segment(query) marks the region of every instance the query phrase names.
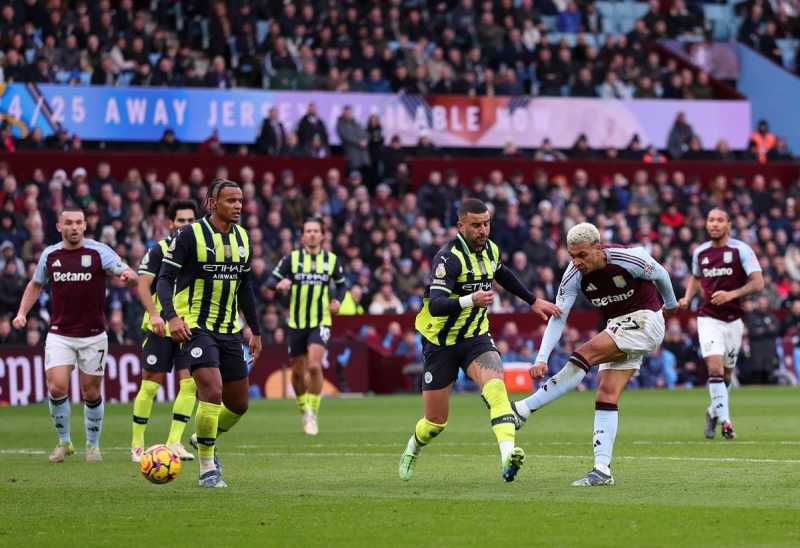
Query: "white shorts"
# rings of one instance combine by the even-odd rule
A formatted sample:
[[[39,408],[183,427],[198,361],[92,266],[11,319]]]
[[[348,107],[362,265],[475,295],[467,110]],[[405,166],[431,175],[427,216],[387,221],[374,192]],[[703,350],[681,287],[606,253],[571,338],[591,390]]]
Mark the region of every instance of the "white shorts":
[[[48,332],[45,343],[45,370],[55,367],[68,365],[73,367],[77,365],[80,371],[86,374],[98,376],[104,376],[106,358],[108,351],[108,335],[104,332],[95,336],[82,338],[64,336]]]
[[[706,358],[710,356],[722,356],[724,367],[731,369],[735,367],[742,343],[744,325],[741,319],[729,323],[712,317],[701,316],[697,318],[698,335],[702,358]]]
[[[662,311],[639,310],[632,313],[623,315],[608,320],[605,332],[609,334],[616,344],[620,351],[624,352],[627,356],[621,360],[614,362],[600,364],[599,371],[610,369],[619,370],[639,370],[644,356],[656,350],[662,342],[665,334],[665,325]]]

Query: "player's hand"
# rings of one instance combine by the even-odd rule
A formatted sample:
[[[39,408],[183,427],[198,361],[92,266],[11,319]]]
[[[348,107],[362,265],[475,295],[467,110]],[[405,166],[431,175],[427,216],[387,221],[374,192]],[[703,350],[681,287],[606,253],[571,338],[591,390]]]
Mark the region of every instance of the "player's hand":
[[[544,320],[548,320],[551,315],[557,318],[561,318],[561,311],[558,306],[543,299],[536,299],[531,307],[532,311]]]
[[[487,307],[491,305],[495,296],[495,292],[490,290],[491,291],[484,291],[480,290],[473,293],[472,296],[473,306],[478,307]]]
[[[333,314],[337,314],[341,304],[338,300],[334,299],[330,301],[329,305],[330,313]]]
[[[124,282],[127,287],[133,287],[137,284],[138,278],[137,274],[131,270],[125,270],[119,275],[120,279]]]
[[[180,343],[189,341],[191,337],[191,331],[183,318],[177,316],[169,320],[169,326],[171,333],[171,337],[173,341]]]
[[[24,329],[27,323],[27,319],[25,315],[19,314],[12,320],[12,325],[15,329],[20,330]]]
[[[165,329],[166,325],[164,320],[158,315],[151,315],[150,320],[152,331],[154,334],[160,337],[164,337],[166,331]]]
[[[249,350],[253,360],[256,360],[260,354],[262,349],[262,341],[260,335],[251,335],[249,339]]]
[[[283,278],[276,286],[276,290],[281,291],[286,291],[290,289],[292,284],[292,280],[287,278]]]
[[[735,295],[730,291],[726,291],[720,290],[713,293],[711,299],[711,303],[715,305],[722,305],[727,303],[735,299]]]
[[[682,310],[687,310],[689,306],[690,302],[690,300],[685,297],[682,297],[678,302],[678,308]]]
[[[670,308],[662,307],[662,313],[665,319],[668,319],[677,316],[678,311],[681,309],[679,305],[678,307]]]
[[[544,378],[548,371],[548,367],[546,363],[542,362],[536,362],[529,370],[529,374],[533,380],[536,380]]]

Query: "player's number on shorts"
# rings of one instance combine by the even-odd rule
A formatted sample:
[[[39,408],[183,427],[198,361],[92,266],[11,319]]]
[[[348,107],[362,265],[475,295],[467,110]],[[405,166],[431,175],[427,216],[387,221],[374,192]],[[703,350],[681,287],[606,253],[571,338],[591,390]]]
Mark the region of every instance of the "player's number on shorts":
[[[97,351],[100,355],[100,357],[97,370],[99,372],[103,372],[104,368],[104,364],[105,350],[101,349]]]
[[[330,327],[320,326],[320,337],[324,343],[327,343],[330,338]]]
[[[626,330],[638,330],[642,328],[641,324],[631,318],[625,318],[624,320],[620,321],[615,325],[611,328],[612,333],[616,333],[619,329]]]

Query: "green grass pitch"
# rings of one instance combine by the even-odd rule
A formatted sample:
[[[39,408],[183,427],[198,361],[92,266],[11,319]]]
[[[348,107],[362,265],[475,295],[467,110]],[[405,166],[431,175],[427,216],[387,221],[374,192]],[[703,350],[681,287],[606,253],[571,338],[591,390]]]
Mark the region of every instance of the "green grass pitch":
[[[56,438],[44,405],[0,409],[0,546],[378,546],[667,546],[672,547],[799,546],[800,537],[800,390],[788,388],[752,388],[733,391],[731,404],[739,439],[705,441],[702,433],[707,391],[633,391],[623,396],[613,471],[618,485],[604,488],[570,488],[570,483],[591,468],[592,393],[574,393],[533,416],[517,439],[529,457],[517,480],[509,485],[500,480],[499,459],[485,408],[476,394],[454,396],[448,429],[422,453],[413,479],[405,484],[397,478],[398,457],[421,412],[420,396],[375,397],[323,401],[318,438],[303,436],[294,402],[256,401],[240,424],[222,438],[219,448],[229,489],[208,492],[197,487],[197,463],[186,463],[180,477],[169,486],[148,484],[129,461],[130,405],[108,405],[103,440],[105,463],[86,465],[81,451],[61,465],[46,462]],[[154,444],[166,436],[170,406],[162,403],[155,408],[147,439]],[[83,445],[82,408],[74,407],[72,427],[76,448]]]

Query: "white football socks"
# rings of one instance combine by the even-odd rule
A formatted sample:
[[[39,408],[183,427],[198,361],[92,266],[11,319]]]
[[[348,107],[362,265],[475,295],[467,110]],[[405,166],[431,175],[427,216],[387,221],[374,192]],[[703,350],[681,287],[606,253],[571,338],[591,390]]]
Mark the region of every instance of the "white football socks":
[[[539,388],[534,394],[523,400],[514,403],[518,413],[526,419],[533,412],[554,401],[577,387],[586,375],[586,371],[570,361],[555,375],[539,387]]]
[[[71,442],[70,430],[71,408],[68,395],[60,399],[49,398],[49,407],[52,420],[57,431],[60,443],[66,444]]]
[[[711,399],[711,407],[713,412],[713,416],[717,417],[721,423],[730,422],[729,410],[728,391],[721,377],[709,377],[708,386]]]
[[[610,474],[610,465],[613,453],[613,448],[618,426],[618,410],[616,404],[609,404],[597,402],[594,422],[593,441],[593,447],[595,459],[595,468],[607,474]]]
[[[104,408],[102,397],[93,402],[85,402],[84,413],[84,417],[86,440],[87,445],[93,447],[99,447],[99,441],[103,426]]]

